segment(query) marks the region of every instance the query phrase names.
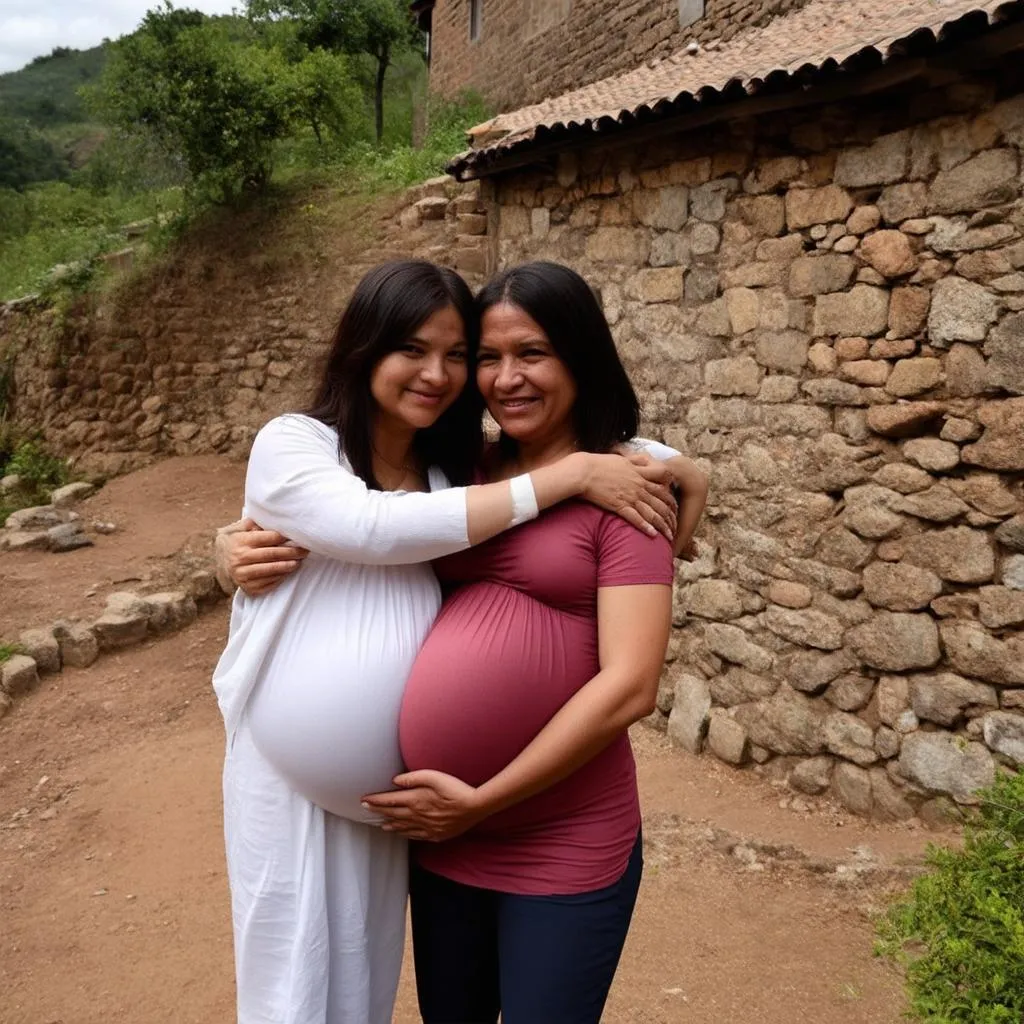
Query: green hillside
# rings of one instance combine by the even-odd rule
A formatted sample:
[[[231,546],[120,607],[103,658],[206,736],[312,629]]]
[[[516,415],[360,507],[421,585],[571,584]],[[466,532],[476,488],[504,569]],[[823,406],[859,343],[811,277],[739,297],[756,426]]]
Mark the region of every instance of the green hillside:
[[[103,257],[130,244],[136,254],[136,270],[221,204],[271,206],[306,194],[317,197],[313,212],[356,192],[370,197],[441,173],[448,159],[465,145],[465,129],[487,117],[479,98],[428,106],[426,67],[420,46],[405,41],[393,52],[384,82],[382,132],[376,136],[378,54],[365,49],[335,53],[306,46],[297,23],[276,20],[251,22],[236,16],[209,18],[169,8],[151,11],[132,35],[90,50],[57,49],[16,72],[0,75],[0,301],[42,291],[54,303],[99,282],[107,271]]]
[[[55,48],[50,55],[38,57],[23,69],[0,75],[0,115],[28,122],[36,128],[44,130],[87,121],[87,114],[77,92],[78,87],[97,81],[107,59],[107,47],[102,45],[86,50],[77,50],[64,47]]]

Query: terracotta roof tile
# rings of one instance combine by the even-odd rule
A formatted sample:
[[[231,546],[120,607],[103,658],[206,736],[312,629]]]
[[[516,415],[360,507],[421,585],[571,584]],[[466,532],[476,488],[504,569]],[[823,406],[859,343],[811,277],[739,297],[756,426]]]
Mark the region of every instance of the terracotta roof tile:
[[[455,174],[490,163],[513,149],[531,145],[541,138],[565,129],[598,127],[609,119],[620,124],[688,98],[698,104],[729,90],[749,94],[759,93],[766,81],[835,68],[866,52],[884,61],[902,54],[909,42],[943,40],[943,30],[971,14],[983,28],[1002,18],[1018,20],[1022,3],[1003,0],[813,0],[797,12],[776,18],[764,27],[752,28],[721,44],[710,43],[692,53],[686,48],[662,60],[493,119],[470,132],[477,148],[455,159],[448,170]]]

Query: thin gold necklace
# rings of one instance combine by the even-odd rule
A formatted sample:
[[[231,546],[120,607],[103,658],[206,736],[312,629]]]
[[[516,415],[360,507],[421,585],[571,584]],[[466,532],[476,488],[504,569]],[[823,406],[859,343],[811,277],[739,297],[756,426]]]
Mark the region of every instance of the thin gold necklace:
[[[409,458],[407,457],[404,463],[397,465],[392,462],[388,459],[374,447],[372,447],[373,454],[388,467],[396,471],[401,471],[405,473],[415,472],[416,468]]]
[[[408,460],[402,465],[396,465],[386,458],[374,447],[372,449],[374,455],[387,467],[395,472],[402,474],[399,478],[384,489],[397,491],[403,489],[403,486],[410,477],[417,478],[419,474],[417,467]]]

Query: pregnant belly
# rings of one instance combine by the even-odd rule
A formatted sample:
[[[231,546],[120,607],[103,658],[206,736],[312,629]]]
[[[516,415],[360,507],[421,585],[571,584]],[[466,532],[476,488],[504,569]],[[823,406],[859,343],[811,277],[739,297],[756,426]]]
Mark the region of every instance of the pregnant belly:
[[[403,690],[411,665],[412,658],[381,659],[376,665],[314,664],[288,671],[286,667],[270,667],[249,704],[249,722],[256,747],[299,793],[329,812],[358,822],[377,823],[382,819],[361,809],[360,798],[365,794],[393,789],[392,778],[403,769],[398,743],[398,720]]]
[[[552,608],[514,589],[480,582],[457,592],[442,610],[415,663],[407,685],[401,711],[400,732],[402,754],[409,769],[433,768],[451,774],[477,786],[501,770],[521,752],[560,708],[597,672],[596,622]]]

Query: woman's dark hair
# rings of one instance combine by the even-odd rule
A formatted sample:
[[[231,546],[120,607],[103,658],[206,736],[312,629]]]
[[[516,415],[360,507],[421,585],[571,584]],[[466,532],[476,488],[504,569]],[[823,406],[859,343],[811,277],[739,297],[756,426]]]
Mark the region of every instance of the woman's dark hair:
[[[638,399],[616,349],[607,320],[594,293],[583,277],[568,267],[549,262],[532,262],[506,270],[490,281],[477,297],[477,308],[480,319],[493,306],[505,303],[518,307],[541,327],[559,358],[565,363],[577,386],[577,396],[572,412],[577,441],[581,450],[602,453],[635,436],[639,425],[640,412]],[[510,448],[509,439],[503,437],[503,447]]]
[[[472,293],[459,274],[423,260],[392,261],[371,269],[358,284],[337,325],[320,384],[309,415],[338,431],[340,448],[355,472],[370,488],[381,489],[373,473],[372,430],[376,405],[371,393],[371,375],[379,361],[408,341],[431,315],[452,306],[465,323],[469,372],[467,384],[458,398],[432,426],[416,433],[412,448],[422,470],[438,465],[455,485],[470,483],[482,449],[482,402],[473,377],[479,335]]]

